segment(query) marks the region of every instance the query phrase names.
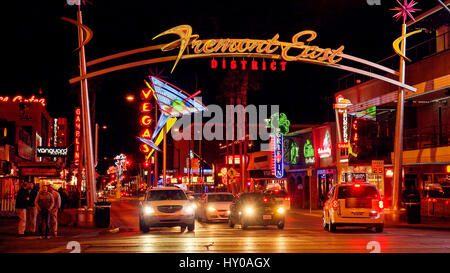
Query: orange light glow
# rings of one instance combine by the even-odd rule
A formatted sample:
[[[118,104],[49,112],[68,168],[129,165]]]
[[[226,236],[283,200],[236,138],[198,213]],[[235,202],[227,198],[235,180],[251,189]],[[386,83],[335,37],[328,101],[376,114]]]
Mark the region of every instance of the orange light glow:
[[[385,173],[386,177],[390,177],[389,178],[393,177],[394,174],[392,169],[386,169],[386,172]]]
[[[133,95],[128,95],[127,97],[126,95],[126,100],[131,101],[129,102],[134,101],[134,99],[135,99]]]
[[[450,165],[446,165],[446,172],[449,173],[450,173]]]

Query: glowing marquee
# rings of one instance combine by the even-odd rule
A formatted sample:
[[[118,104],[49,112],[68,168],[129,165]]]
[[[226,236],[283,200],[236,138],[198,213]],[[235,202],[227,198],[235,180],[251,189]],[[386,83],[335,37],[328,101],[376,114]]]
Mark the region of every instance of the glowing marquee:
[[[27,99],[20,95],[17,95],[11,99],[7,96],[4,97],[0,96],[0,102],[5,102],[3,103],[11,102],[16,103],[14,102],[20,103],[24,102],[25,103],[39,103],[43,106],[45,107],[46,105],[46,100],[43,98],[36,98],[34,95]]]
[[[296,34],[292,38],[292,43],[278,41],[279,36],[277,33],[272,39],[266,40],[242,39],[218,39],[198,40],[199,34],[192,34],[192,27],[188,25],[180,25],[161,33],[153,38],[154,39],[165,35],[172,34],[179,35],[179,39],[167,44],[160,49],[163,51],[168,51],[179,47],[179,51],[172,70],[173,71],[186,50],[189,46],[194,51],[190,58],[219,55],[224,57],[230,56],[255,57],[271,57],[275,55],[285,61],[304,61],[325,64],[335,64],[343,58],[337,56],[344,51],[344,45],[336,49],[323,48],[313,45],[308,45],[317,37],[317,33],[311,30],[302,31]],[[301,53],[293,53],[292,49],[296,49],[301,50]]]
[[[81,143],[80,145],[81,133],[81,110],[80,108],[76,108],[75,111],[75,130],[74,149],[74,165],[77,166],[79,165],[80,159]]]
[[[153,107],[152,108],[151,100],[153,96],[153,90],[150,88],[146,89],[140,90],[140,97],[142,101],[139,107],[141,113],[140,120],[140,124],[143,128],[140,134],[140,137],[146,139],[151,139],[152,133],[150,127],[152,123],[152,119],[150,115]],[[140,151],[145,154],[147,154],[151,151],[152,147],[144,143],[140,143]]]
[[[172,72],[181,59],[209,58],[220,57],[258,58],[275,60],[303,62],[327,66],[381,80],[413,92],[417,92],[416,88],[385,76],[386,72],[393,75],[398,76],[399,72],[389,68],[370,61],[343,53],[344,45],[336,49],[318,47],[310,44],[317,36],[316,32],[309,30],[299,32],[292,37],[292,42],[284,42],[278,41],[279,35],[277,34],[271,39],[266,40],[244,39],[217,39],[199,40],[199,34],[192,34],[192,28],[188,25],[181,25],[163,32],[152,39],[171,34],[178,35],[180,38],[167,44],[148,46],[118,53],[103,57],[87,62],[87,67],[132,55],[157,50],[167,51],[179,48],[177,55],[159,57],[135,61],[108,67],[73,78],[68,81],[72,84],[79,81],[113,72],[140,66],[164,62],[175,61]],[[346,65],[337,64],[343,59],[381,70],[385,74],[379,74]],[[86,26],[68,18],[61,18],[83,28],[87,38],[83,41],[84,46],[92,37],[92,31]]]

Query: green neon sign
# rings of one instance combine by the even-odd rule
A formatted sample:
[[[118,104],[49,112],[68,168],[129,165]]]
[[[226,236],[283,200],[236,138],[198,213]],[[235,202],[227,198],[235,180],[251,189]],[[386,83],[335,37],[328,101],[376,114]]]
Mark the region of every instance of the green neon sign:
[[[309,139],[307,139],[305,143],[303,148],[303,152],[306,164],[307,163],[314,163],[314,156],[315,158],[314,148]]]

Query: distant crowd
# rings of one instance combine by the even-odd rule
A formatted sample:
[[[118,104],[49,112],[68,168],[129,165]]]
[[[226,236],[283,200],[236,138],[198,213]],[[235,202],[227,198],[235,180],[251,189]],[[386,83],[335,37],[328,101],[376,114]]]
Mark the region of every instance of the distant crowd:
[[[81,194],[77,188],[71,189],[65,189],[61,187],[57,190],[54,189],[52,185],[44,185],[39,188],[32,182],[22,181],[17,195],[15,208],[19,218],[18,231],[19,236],[28,236],[35,235],[37,232],[41,239],[46,239],[50,236],[57,237],[58,221],[58,212],[62,212],[68,208],[78,208],[80,203]]]

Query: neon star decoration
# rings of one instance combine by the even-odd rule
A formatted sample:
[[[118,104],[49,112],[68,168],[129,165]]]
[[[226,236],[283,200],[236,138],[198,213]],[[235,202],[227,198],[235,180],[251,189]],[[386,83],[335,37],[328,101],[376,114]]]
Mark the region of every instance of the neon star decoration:
[[[414,22],[415,20],[411,13],[418,11],[420,11],[420,9],[418,9],[412,8],[418,3],[413,0],[410,0],[412,1],[408,3],[408,0],[404,0],[404,3],[402,4],[398,1],[400,0],[396,0],[400,7],[397,7],[390,10],[398,11],[393,17],[397,19],[397,22],[402,16],[403,18],[403,24],[407,23],[406,22],[406,20],[409,16]]]

